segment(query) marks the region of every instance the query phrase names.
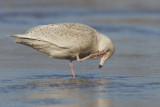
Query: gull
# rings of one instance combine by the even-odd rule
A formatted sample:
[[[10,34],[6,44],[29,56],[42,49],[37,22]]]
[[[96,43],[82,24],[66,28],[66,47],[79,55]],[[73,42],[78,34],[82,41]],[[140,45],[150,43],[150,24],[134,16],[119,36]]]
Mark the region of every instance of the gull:
[[[86,60],[90,58],[100,58],[99,68],[103,68],[102,67],[105,61],[111,57],[115,50],[114,46],[110,38],[105,35],[98,32],[94,29],[87,25],[82,24],[78,23],[58,23],[60,24],[56,24],[42,25],[32,28],[29,30],[24,34],[11,35],[11,37],[13,37],[17,38],[16,43],[22,44],[33,48],[39,51],[46,53],[52,58],[70,60],[69,64],[72,74],[73,77],[75,77],[75,73],[74,73],[72,61],[76,60],[79,62]]]

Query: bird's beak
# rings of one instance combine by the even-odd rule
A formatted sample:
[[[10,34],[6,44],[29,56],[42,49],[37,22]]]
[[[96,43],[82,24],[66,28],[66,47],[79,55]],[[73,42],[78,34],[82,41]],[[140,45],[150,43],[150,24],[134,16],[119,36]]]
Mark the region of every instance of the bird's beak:
[[[102,68],[103,66],[104,65],[99,65],[98,68]]]
[[[105,60],[104,56],[103,56],[100,61],[100,63],[98,67],[98,68],[102,68]]]

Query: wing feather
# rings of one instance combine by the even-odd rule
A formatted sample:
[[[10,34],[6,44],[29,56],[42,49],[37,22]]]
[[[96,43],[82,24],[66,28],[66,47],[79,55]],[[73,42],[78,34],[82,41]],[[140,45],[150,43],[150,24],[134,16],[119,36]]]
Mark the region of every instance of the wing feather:
[[[40,40],[46,41],[54,44],[60,47],[71,48],[82,46],[81,47],[88,45],[89,45],[94,41],[92,41],[95,36],[95,32],[97,32],[92,28],[88,26],[82,24],[70,23],[65,23],[63,24],[56,24],[44,25],[33,28],[29,30],[26,34],[30,36],[29,38]]]

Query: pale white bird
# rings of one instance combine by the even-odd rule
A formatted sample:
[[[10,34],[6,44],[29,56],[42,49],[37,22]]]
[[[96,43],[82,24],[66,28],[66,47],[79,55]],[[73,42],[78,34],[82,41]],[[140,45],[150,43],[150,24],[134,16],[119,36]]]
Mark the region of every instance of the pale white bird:
[[[15,42],[21,44],[22,44],[33,48],[39,51],[47,53],[50,57],[58,59],[65,59],[70,61],[69,65],[72,72],[72,76],[75,77],[75,73],[74,75],[72,60],[76,60],[79,62],[91,58],[101,58],[99,66],[99,68],[101,68],[106,60],[111,57],[114,52],[115,49],[113,44],[111,40],[106,36],[98,32],[94,29],[86,25],[77,23],[64,23],[60,24],[55,24],[43,25],[35,27],[31,29],[24,34],[13,35],[11,36],[19,39]]]

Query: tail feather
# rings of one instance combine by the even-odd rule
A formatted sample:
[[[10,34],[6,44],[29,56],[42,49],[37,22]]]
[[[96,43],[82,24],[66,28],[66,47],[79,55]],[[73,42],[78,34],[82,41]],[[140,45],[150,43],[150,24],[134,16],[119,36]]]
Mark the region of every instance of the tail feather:
[[[24,34],[18,34],[16,35],[10,35],[8,36],[13,37],[19,39],[29,39],[30,37],[28,35]]]
[[[44,52],[49,54],[51,50],[49,49],[51,48],[47,48],[53,46],[51,44],[44,41],[40,41],[32,39],[19,39],[15,41],[17,42],[16,43],[22,44],[33,48],[39,51]]]
[[[52,51],[54,50],[69,49],[65,47],[61,47],[53,43],[43,40],[32,38],[29,36],[25,34],[20,34],[18,35],[10,35],[10,36],[18,39],[15,41],[16,43],[25,45],[37,50],[48,54],[51,56],[52,56]]]
[[[18,34],[16,35],[10,35],[10,37],[13,37],[17,39],[15,42],[21,44],[34,48],[34,47],[38,47],[37,46],[39,42],[39,44],[42,44],[42,41],[31,38],[29,38],[31,37],[25,34]],[[37,42],[38,42],[38,43],[37,43]]]
[[[34,44],[31,42],[31,44],[30,43],[30,41],[34,41],[38,41],[41,42],[39,41],[46,43],[54,45],[56,47],[64,49],[70,49],[67,47],[60,46],[52,42],[45,40],[39,39],[41,38],[31,37],[30,35],[24,34],[19,34],[15,35],[10,35],[8,36],[16,38],[19,40],[16,40],[16,44],[17,43],[29,46],[32,47],[29,45]]]

